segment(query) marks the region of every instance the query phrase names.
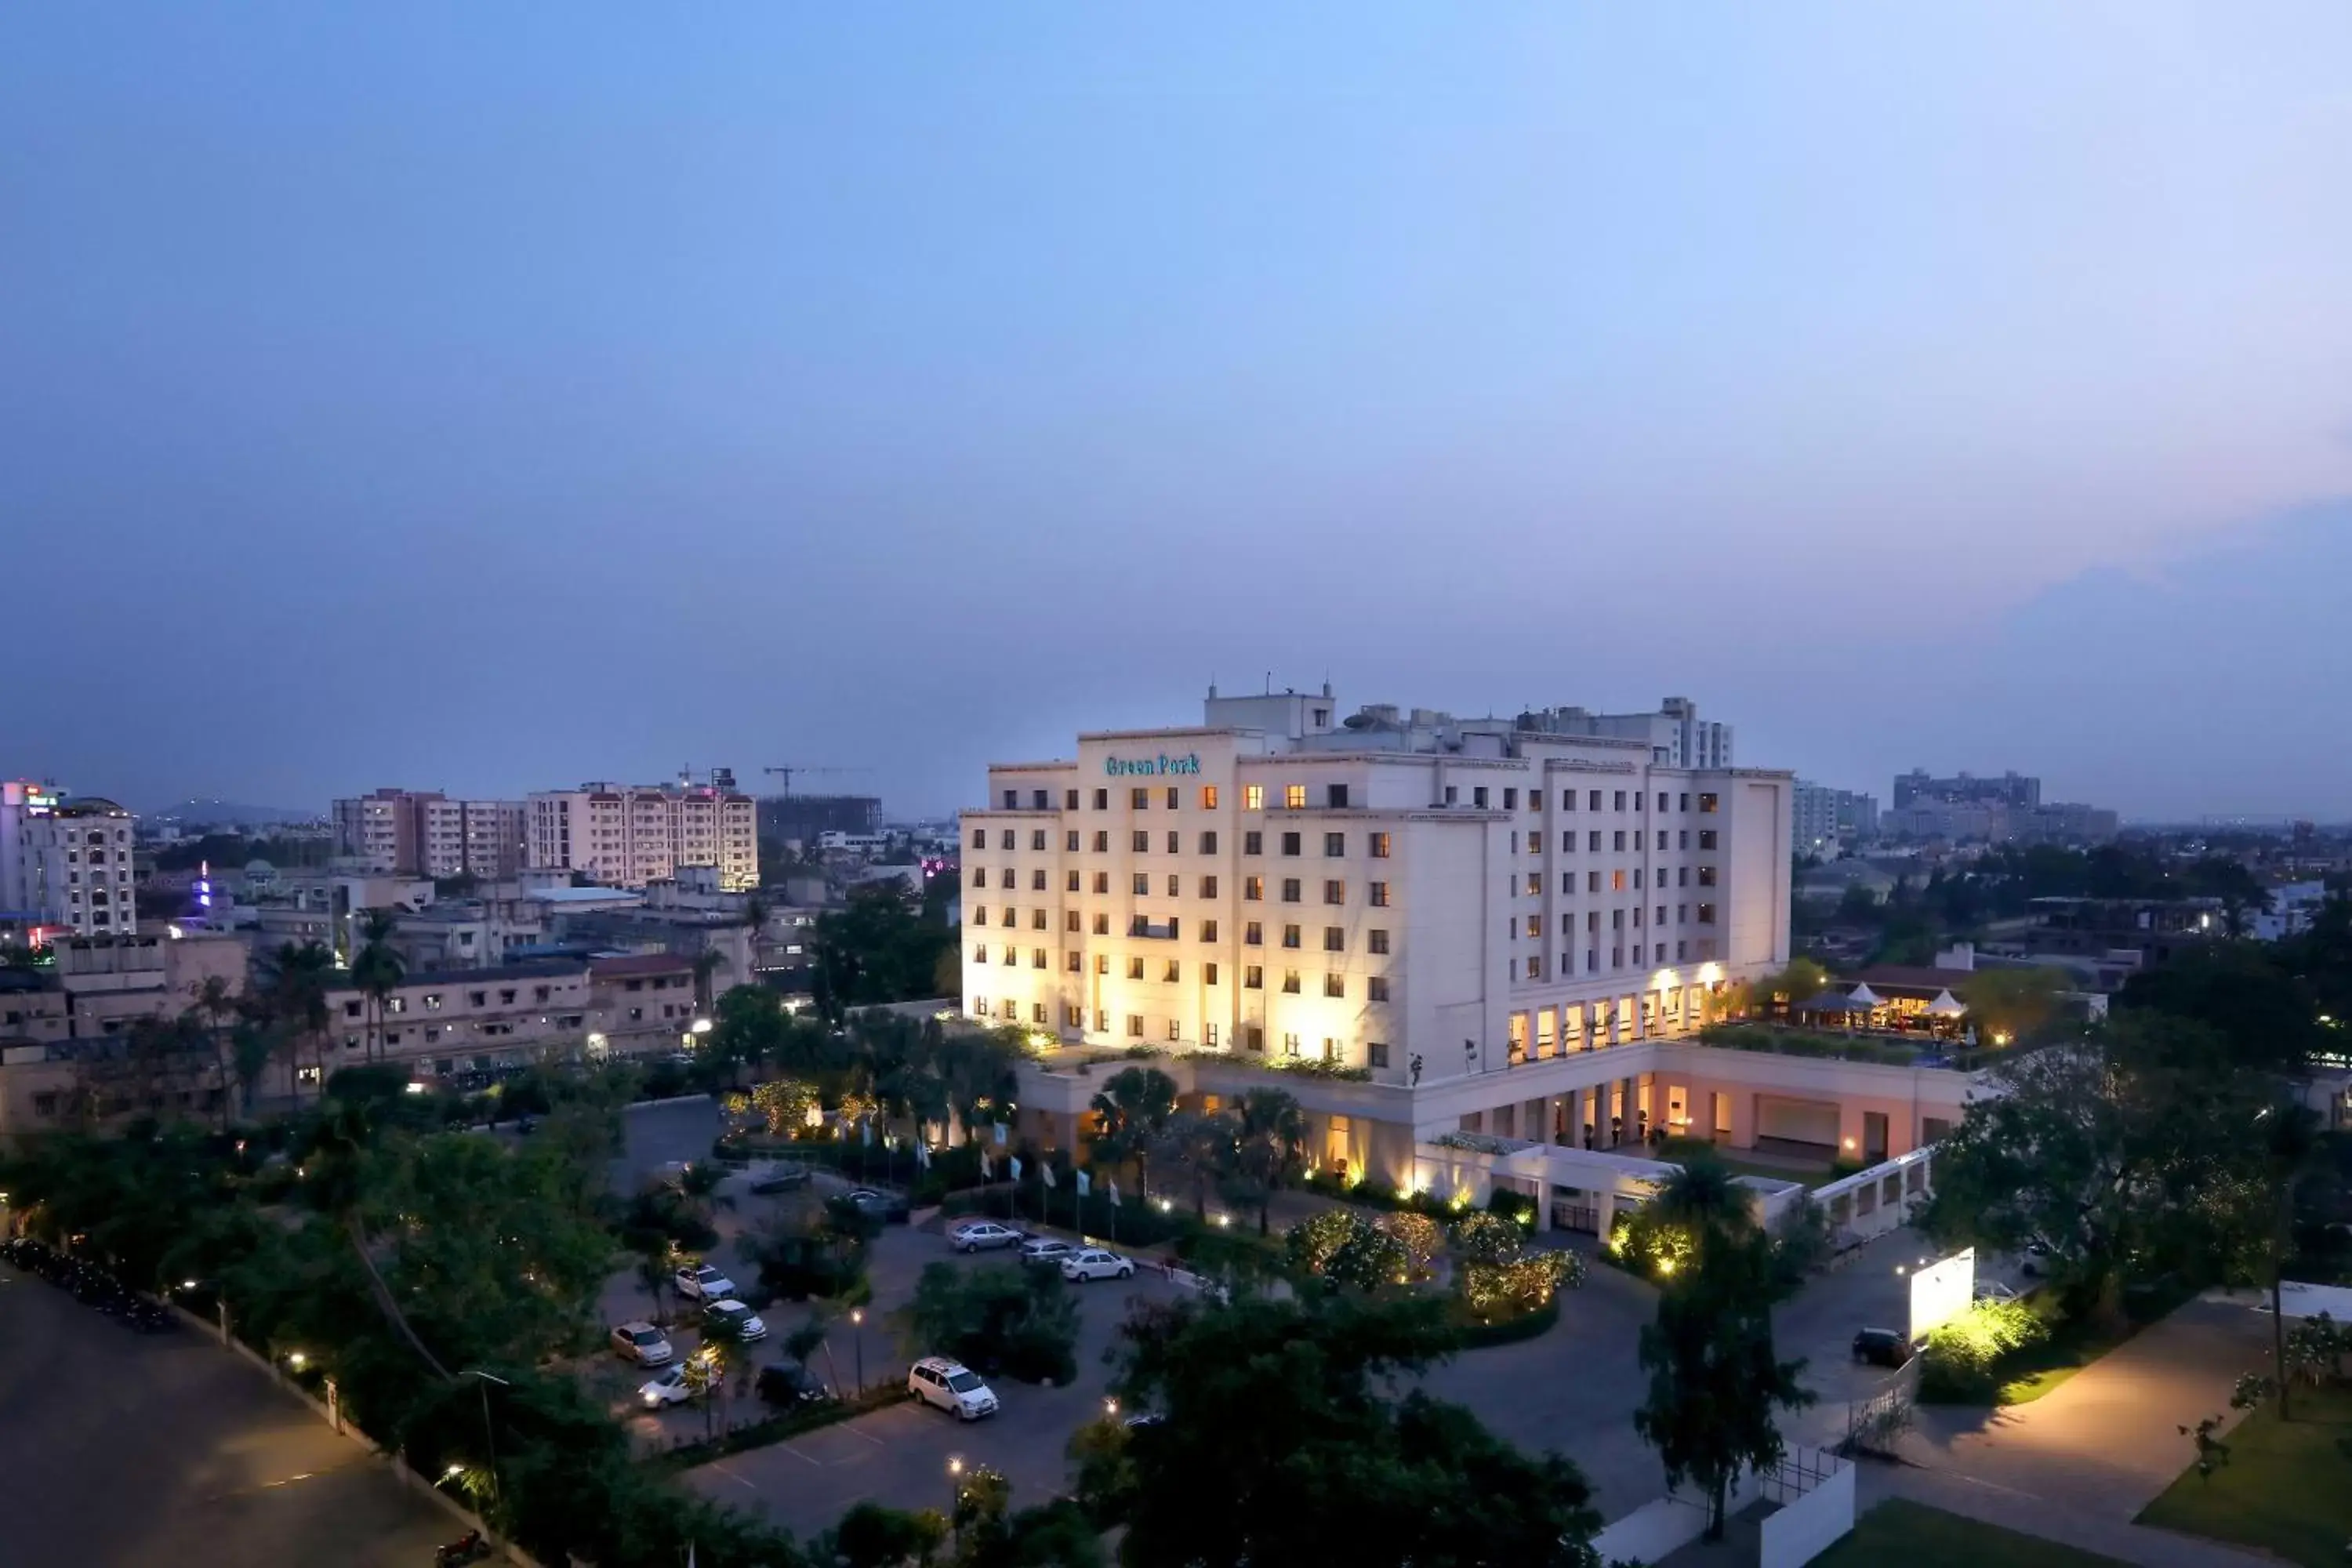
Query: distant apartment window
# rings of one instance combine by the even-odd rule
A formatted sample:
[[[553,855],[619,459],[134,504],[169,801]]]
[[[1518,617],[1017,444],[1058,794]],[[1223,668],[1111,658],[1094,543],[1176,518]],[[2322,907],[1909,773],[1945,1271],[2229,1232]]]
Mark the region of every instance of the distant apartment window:
[[[1643,869],[1636,868],[1632,874],[1633,889],[1640,889],[1643,883]]]
[[[1367,1065],[1375,1069],[1386,1069],[1390,1065],[1390,1047],[1385,1042],[1366,1042]]]
[[[1303,784],[1290,784],[1284,787],[1284,804],[1286,808],[1295,810],[1305,809],[1307,805],[1307,786]]]
[[[1204,900],[1212,900],[1219,897],[1219,886],[1218,878],[1214,876],[1205,876],[1200,879],[1199,887],[1199,896]]]
[[[1139,872],[1131,874],[1131,892],[1137,896],[1148,896],[1149,878],[1147,873]]]
[[[1032,930],[1042,931],[1048,929],[1047,912],[1044,908],[1034,910],[1032,916]]]
[[[1127,1019],[1127,1034],[1132,1037],[1141,1037],[1144,1033],[1144,1018],[1139,1015],[1128,1015]]]
[[[987,907],[983,905],[975,907],[971,923],[977,927],[984,927],[989,923]]]
[[[1170,984],[1179,983],[1181,976],[1181,962],[1171,959],[1164,962],[1163,968],[1163,983]]]
[[[1717,882],[1717,868],[1713,865],[1703,865],[1696,868],[1697,879],[1697,886],[1713,888]]]
[[[1683,962],[1687,956],[1688,942],[1678,939],[1675,943],[1675,962]]]
[[[1046,835],[1045,829],[1035,829],[1032,831],[1031,848],[1034,852],[1043,852],[1046,847]]]
[[[1529,914],[1524,918],[1525,935],[1530,939],[1539,938],[1541,934],[1541,916],[1537,914]]]
[[[1346,901],[1346,881],[1339,879],[1326,879],[1323,884],[1323,902],[1327,905],[1343,905]]]
[[[1165,790],[1165,808],[1171,811],[1181,809],[1181,794],[1179,786],[1168,786]]]
[[[1368,884],[1367,896],[1368,903],[1373,907],[1388,907],[1391,901],[1388,882],[1376,880]]]
[[[1530,955],[1524,960],[1524,978],[1530,980],[1541,979],[1542,975],[1543,958],[1539,955]]]
[[[1032,809],[1045,810],[1049,808],[1049,792],[1045,789],[1034,789],[1032,793]]]
[[[1097,911],[1092,918],[1092,930],[1094,934],[1107,936],[1109,931],[1109,918],[1108,912]]]
[[[1203,810],[1215,810],[1219,805],[1217,786],[1213,784],[1202,785],[1199,794],[1200,807]]]
[[[1264,985],[1263,968],[1257,965],[1248,965],[1244,967],[1243,985],[1244,989],[1262,990]]]
[[[1264,899],[1264,878],[1254,875],[1244,877],[1242,886],[1242,897],[1244,901],[1258,901]]]
[[[1167,893],[1171,900],[1181,896],[1181,878],[1175,874],[1168,874],[1167,879]]]
[[[1301,891],[1302,884],[1299,879],[1292,878],[1283,879],[1281,886],[1282,901],[1288,903],[1297,903],[1301,901]]]
[[[1297,1058],[1301,1054],[1299,1035],[1296,1033],[1286,1033],[1283,1037],[1283,1054],[1288,1057]]]
[[[1093,793],[1092,808],[1098,811],[1108,809],[1108,788],[1097,788]]]
[[[1212,830],[1202,832],[1199,836],[1199,852],[1203,855],[1214,855],[1217,851],[1217,834]]]
[[[1600,910],[1589,910],[1586,916],[1586,929],[1590,931],[1597,931],[1599,928]]]
[[[1612,968],[1622,968],[1624,963],[1624,950],[1621,947],[1612,947],[1610,962]]]
[[[1487,786],[1473,786],[1473,807],[1481,809],[1487,808],[1489,802],[1489,790]]]
[[[1349,785],[1343,784],[1327,784],[1327,807],[1337,809],[1344,809],[1349,805]]]
[[[1285,971],[1281,989],[1285,994],[1299,994],[1301,991],[1299,971],[1293,969]]]
[[[1610,911],[1611,917],[1611,925],[1612,930],[1622,930],[1624,925],[1624,910],[1620,909]]]
[[[1526,897],[1539,897],[1541,892],[1540,872],[1529,872],[1525,874],[1524,885]]]
[[[1066,830],[1065,836],[1065,851],[1070,853],[1077,852],[1081,846],[1081,834],[1076,830]]]
[[[1075,869],[1066,872],[1066,892],[1076,895],[1081,891],[1081,873]]]
[[[1079,808],[1079,793],[1075,787],[1065,790],[1065,810],[1074,811]]]
[[[1627,837],[1626,833],[1621,829],[1613,833],[1612,848],[1617,852],[1623,852],[1627,847],[1626,841]]]
[[[1286,857],[1297,857],[1301,851],[1301,835],[1297,832],[1285,832],[1280,835],[1280,853]]]
[[[1032,967],[1040,971],[1048,968],[1046,949],[1039,948],[1032,949]]]
[[[1130,789],[1130,809],[1139,811],[1149,809],[1150,791],[1146,787],[1138,787]]]
[[[476,990],[467,993],[467,1001],[469,1005],[476,1007],[480,1007],[486,1005],[487,997],[487,992],[479,990]]]
[[[1263,854],[1263,834],[1259,831],[1253,830],[1244,833],[1244,854],[1250,856],[1255,856]]]
[[[1346,834],[1339,832],[1327,832],[1323,837],[1323,853],[1328,858],[1344,857],[1346,853]]]
[[[1106,953],[1097,953],[1096,958],[1096,972],[1097,975],[1108,976],[1110,972],[1109,963],[1109,955]]]
[[[1287,949],[1298,949],[1302,942],[1302,928],[1296,924],[1286,924],[1283,928],[1281,945]]]
[[[1714,793],[1701,793],[1698,797],[1698,809],[1703,814],[1712,814],[1718,810],[1718,796]]]
[[[1374,832],[1367,836],[1368,853],[1370,858],[1390,858],[1391,850],[1391,834],[1385,832]]]
[[[1390,952],[1388,930],[1381,928],[1373,928],[1367,931],[1367,951],[1372,954],[1384,955]]]
[[[1045,871],[1041,868],[1032,870],[1031,889],[1034,891],[1045,891],[1047,886]]]
[[[1210,1022],[1203,1025],[1203,1044],[1210,1048],[1217,1048],[1220,1044],[1220,1027],[1215,1022]],[[1210,983],[1215,983],[1213,974]]]
[[[1202,964],[1202,984],[1210,985],[1219,984],[1219,965],[1213,962],[1207,962]]]
[[[1213,919],[1201,921],[1201,940],[1205,943],[1213,943],[1217,942],[1219,934],[1219,922]]]
[[[1263,944],[1263,924],[1257,921],[1245,922],[1243,940],[1244,945],[1256,946]]]
[[[1703,851],[1711,851],[1717,848],[1717,831],[1711,829],[1703,829],[1698,832],[1698,848]]]
[[[1244,809],[1253,811],[1262,810],[1264,806],[1264,785],[1253,784],[1244,785]]]
[[[1345,951],[1346,942],[1346,932],[1344,927],[1325,927],[1323,932],[1323,947],[1326,952],[1337,952]]]
[[[1444,787],[1443,803],[1449,806],[1456,804],[1458,792],[1456,785],[1448,784]]]
[[[1611,872],[1611,890],[1620,892],[1625,890],[1627,886],[1627,874],[1622,868]]]
[[[1109,889],[1109,880],[1108,872],[1098,871],[1094,874],[1092,888],[1096,895],[1108,895]]]
[[[1136,830],[1131,833],[1131,851],[1138,854],[1148,853],[1150,846],[1150,834],[1144,830]]]
[[[988,960],[988,948],[984,942],[974,946],[972,950],[972,959],[975,963],[985,963]]]
[[[1696,905],[1696,923],[1704,925],[1717,923],[1717,905],[1711,902],[1703,902]]]
[[[972,832],[971,847],[983,850],[986,847],[986,830],[982,828],[975,828]]]
[[[1104,853],[1108,851],[1109,836],[1108,831],[1097,830],[1094,835],[1093,848],[1096,853]]]
[[[1345,976],[1340,973],[1328,972],[1324,977],[1323,994],[1326,998],[1336,999],[1344,998],[1346,992]]]
[[[1003,808],[1007,810],[1017,809],[1018,794],[1017,790],[1008,788],[1003,791]]]
[[[1082,917],[1079,910],[1072,909],[1066,911],[1066,930],[1069,934],[1080,934],[1082,928]]]

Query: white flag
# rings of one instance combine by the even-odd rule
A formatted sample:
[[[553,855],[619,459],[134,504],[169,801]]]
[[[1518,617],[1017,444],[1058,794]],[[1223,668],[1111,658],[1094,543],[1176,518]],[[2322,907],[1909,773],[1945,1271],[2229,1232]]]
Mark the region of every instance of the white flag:
[[[995,1122],[993,1126],[993,1142],[997,1147],[1003,1147],[1007,1141],[1007,1125],[1002,1122]]]
[[[1083,1198],[1090,1194],[1090,1180],[1088,1173],[1081,1169],[1074,1174],[1078,1195]]]
[[[866,1146],[870,1147],[872,1143],[872,1124],[870,1121],[865,1121],[860,1123],[862,1143]]]
[[[1043,1184],[1049,1189],[1058,1186],[1054,1167],[1050,1162],[1040,1168]]]
[[[928,1169],[930,1163],[928,1143],[919,1140],[916,1143],[916,1158],[919,1168]]]
[[[1114,1206],[1118,1206],[1120,1202],[1119,1191],[1114,1177],[1108,1179],[1107,1183],[1108,1202]]]
[[[1016,1155],[1009,1158],[1009,1169],[1011,1180],[1016,1184],[1020,1181],[1022,1173],[1022,1160]]]
[[[983,1181],[992,1179],[992,1166],[991,1158],[984,1151],[980,1159],[980,1169]]]

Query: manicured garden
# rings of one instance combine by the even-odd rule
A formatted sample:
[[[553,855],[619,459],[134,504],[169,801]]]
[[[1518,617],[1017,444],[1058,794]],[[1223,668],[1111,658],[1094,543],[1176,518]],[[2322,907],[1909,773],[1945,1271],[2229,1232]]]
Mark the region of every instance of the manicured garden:
[[[1813,1560],[1814,1568],[1881,1568],[1899,1563],[1905,1568],[1978,1568],[1996,1563],[2005,1568],[2115,1568],[2117,1560],[2013,1531],[1903,1499],[1888,1499],[1861,1517],[1850,1535]]]
[[[2192,1465],[2138,1516],[2143,1524],[2265,1550],[2294,1563],[2314,1565],[2343,1563],[2352,1534],[2352,1389],[2339,1384],[2294,1390],[2292,1420],[2280,1420],[2275,1399],[2265,1402],[2223,1439],[2227,1455],[2203,1475]]]

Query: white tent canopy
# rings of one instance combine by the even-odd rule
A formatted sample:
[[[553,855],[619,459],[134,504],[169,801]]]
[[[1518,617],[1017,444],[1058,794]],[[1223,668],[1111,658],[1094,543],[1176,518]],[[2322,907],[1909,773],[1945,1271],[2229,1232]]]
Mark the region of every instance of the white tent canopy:
[[[1942,990],[1927,1005],[1926,1010],[1929,1015],[1941,1017],[1957,1017],[1964,1016],[1968,1010],[1965,1005],[1955,998],[1949,990]]]
[[[1858,984],[1849,994],[1851,1000],[1871,1005],[1881,1005],[1883,999],[1874,993],[1866,984]]]

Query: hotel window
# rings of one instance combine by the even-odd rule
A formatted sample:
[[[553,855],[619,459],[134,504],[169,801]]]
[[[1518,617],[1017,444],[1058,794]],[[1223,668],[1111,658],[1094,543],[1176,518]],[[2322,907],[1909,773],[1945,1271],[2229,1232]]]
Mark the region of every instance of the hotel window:
[[[1369,856],[1375,858],[1390,858],[1391,847],[1391,835],[1386,832],[1376,832],[1367,835],[1367,848]]]
[[[1715,903],[1704,902],[1696,905],[1696,924],[1715,924],[1717,920]]]
[[[1713,793],[1701,793],[1698,797],[1698,810],[1703,814],[1712,814],[1718,810],[1718,796]]]
[[[1066,853],[1076,853],[1081,847],[1081,834],[1076,830],[1067,830],[1065,836]]]
[[[1218,847],[1217,834],[1212,830],[1202,832],[1199,836],[1199,852],[1204,856],[1217,854]]]
[[[977,849],[986,849],[986,830],[982,828],[974,828],[972,834],[971,847]]]
[[[986,868],[975,867],[971,870],[971,882],[972,886],[983,888],[988,885]]]
[[[1167,876],[1167,894],[1171,899],[1181,897],[1181,877],[1171,873]]]
[[[1283,879],[1281,897],[1286,903],[1297,903],[1301,901],[1301,882],[1298,878]]]
[[[1539,939],[1541,935],[1541,916],[1537,914],[1530,914],[1524,917],[1525,935],[1529,939]]]
[[[1013,830],[1007,828],[1000,831],[1000,847],[1003,850],[1011,851],[1015,847],[1015,838]]]
[[[1612,930],[1622,930],[1624,923],[1624,910],[1621,909],[1610,910]]]
[[[1073,909],[1066,911],[1066,931],[1071,934],[1079,934],[1082,929],[1081,915],[1079,910]]]
[[[1147,873],[1139,872],[1131,874],[1131,891],[1136,896],[1148,896],[1149,878]]]
[[[1263,832],[1253,830],[1244,833],[1244,855],[1256,856],[1263,854]]]
[[[1171,959],[1165,962],[1163,968],[1163,984],[1179,984],[1181,977],[1181,962]]]
[[[1017,947],[1008,944],[1003,950],[1002,964],[1012,967],[1019,963],[1019,952]]]
[[[1627,874],[1622,868],[1611,872],[1611,890],[1620,892],[1626,890],[1627,881]]]
[[[1366,1042],[1367,1066],[1376,1069],[1386,1069],[1390,1064],[1390,1047],[1385,1042]]]
[[[1168,786],[1165,791],[1165,808],[1171,811],[1181,809],[1181,794],[1179,786]]]
[[[1697,868],[1697,885],[1704,887],[1713,887],[1717,885],[1717,867],[1711,865],[1703,865]]]
[[[1003,808],[1007,810],[1017,809],[1018,793],[1016,789],[1004,789],[1003,793]]]
[[[1202,785],[1199,792],[1200,806],[1202,810],[1215,810],[1218,805],[1218,788],[1213,784]]]
[[[1066,970],[1072,973],[1083,973],[1083,954],[1074,950],[1066,954]]]
[[[1130,789],[1130,809],[1135,810],[1148,810],[1150,792],[1147,787],[1138,787]]]
[[[1327,973],[1324,978],[1323,994],[1328,998],[1343,999],[1346,994],[1345,977],[1342,973]]]
[[[1243,988],[1255,990],[1263,989],[1263,967],[1256,965],[1244,966]]]
[[[1346,884],[1344,880],[1328,879],[1323,883],[1323,902],[1328,905],[1343,905],[1346,900]]]
[[[1141,1037],[1144,1032],[1144,1018],[1139,1015],[1128,1015],[1127,1019],[1127,1034],[1132,1037]]]
[[[1576,799],[1576,792],[1571,789],[1561,791],[1560,810],[1571,812],[1577,809]]]
[[[1043,852],[1046,847],[1046,835],[1045,829],[1033,829],[1031,847],[1034,852]]]
[[[1678,925],[1687,921],[1687,905],[1679,903],[1675,906],[1675,923]]]
[[[1524,975],[1528,980],[1541,979],[1543,961],[1540,955],[1531,955],[1524,960]]]
[[[1097,1008],[1094,1016],[1094,1031],[1097,1033],[1107,1033],[1108,1026],[1108,1014],[1107,1009]]]
[[[1344,952],[1346,947],[1346,932],[1344,927],[1325,927],[1323,933],[1323,948],[1325,952]]]
[[[975,963],[985,963],[988,960],[988,950],[986,944],[982,943],[975,945],[972,951],[972,959]]]
[[[1525,892],[1528,897],[1540,897],[1541,882],[1540,873],[1529,872],[1525,875]]]
[[[1344,833],[1328,831],[1324,836],[1324,855],[1328,858],[1340,858],[1346,855],[1346,837]]]
[[[1592,831],[1588,834],[1588,850],[1591,852],[1597,852],[1601,850],[1602,835],[1598,831]]]
[[[1300,854],[1301,836],[1298,832],[1285,832],[1280,837],[1280,853],[1286,857],[1296,857]]]
[[[1141,981],[1144,976],[1144,961],[1139,955],[1129,958],[1127,976],[1130,981]]]
[[[1346,809],[1349,804],[1349,786],[1344,784],[1327,784],[1327,807],[1334,809]]]
[[[1388,907],[1390,903],[1389,883],[1383,880],[1378,880],[1368,883],[1367,896],[1368,903],[1373,907]]]
[[[1167,1022],[1167,1039],[1172,1043],[1181,1041],[1181,1020],[1171,1017]]]
[[[1033,910],[1032,921],[1032,929],[1041,931],[1048,929],[1048,925],[1045,909],[1040,908]]]
[[[1108,831],[1097,830],[1094,836],[1093,848],[1096,853],[1107,853],[1108,849],[1109,837]]]
[[[1300,1056],[1300,1036],[1296,1033],[1286,1033],[1283,1037],[1283,1052],[1286,1056],[1295,1058]]]
[[[982,905],[975,908],[971,923],[976,926],[984,927],[989,923],[986,906]]]
[[[1072,811],[1078,809],[1079,802],[1079,792],[1074,788],[1065,790],[1065,809]]]
[[[1299,949],[1302,943],[1302,928],[1296,924],[1285,924],[1280,945],[1286,949]]]
[[[1597,812],[1602,809],[1602,792],[1597,789],[1589,791],[1587,805],[1589,810]]]
[[[1046,950],[1041,948],[1032,949],[1032,965],[1034,969],[1043,970],[1048,968]]]
[[[1213,962],[1209,962],[1202,964],[1202,981],[1204,984],[1213,985],[1219,984],[1219,965]],[[1209,1042],[1213,1044],[1213,1038]]]
[[[1108,788],[1097,788],[1093,793],[1093,810],[1108,810]]]
[[[1655,907],[1655,924],[1662,925],[1666,924],[1667,915],[1666,906],[1662,904]]]
[[[1624,950],[1621,947],[1612,947],[1610,963],[1612,968],[1622,968],[1624,963]]]
[[[1367,950],[1370,953],[1385,955],[1390,952],[1389,932],[1385,928],[1373,928],[1367,931]]]
[[[1108,872],[1098,871],[1093,877],[1093,892],[1097,895],[1108,895],[1109,889],[1109,880]]]
[[[1218,879],[1214,876],[1205,876],[1200,879],[1199,887],[1199,895],[1202,899],[1212,900],[1219,897],[1219,887]]]
[[[1456,804],[1458,792],[1457,786],[1451,784],[1446,784],[1444,790],[1444,804],[1450,806]]]
[[[1150,837],[1148,831],[1142,830],[1136,830],[1131,833],[1131,852],[1140,854],[1149,852]]]
[[[1295,810],[1306,809],[1307,804],[1307,786],[1303,784],[1290,784],[1284,787],[1284,802],[1286,808]]]
[[[1626,810],[1627,805],[1627,793],[1622,790],[1613,792],[1613,810],[1621,813]]]
[[[1717,830],[1703,829],[1698,832],[1698,848],[1704,851],[1715,850],[1717,847]]]
[[[1264,897],[1264,879],[1259,876],[1247,876],[1243,879],[1242,894],[1244,901],[1261,901]]]
[[[975,1016],[986,1017],[990,1016],[990,1006],[987,997],[975,995],[972,1005]]]
[[[1043,868],[1033,869],[1031,883],[1031,890],[1042,892],[1047,889],[1046,874]]]
[[[1367,993],[1368,1000],[1374,1003],[1385,1003],[1390,1000],[1389,983],[1386,977],[1374,976],[1367,980]]]
[[[1219,922],[1213,919],[1201,921],[1201,940],[1205,943],[1213,943],[1217,942],[1219,933]]]
[[[1626,848],[1626,833],[1621,830],[1613,833],[1612,849],[1618,852],[1623,852]]]
[[[1517,787],[1505,787],[1504,792],[1504,808],[1507,810],[1517,810],[1518,803],[1517,799],[1518,792]]]
[[[1489,791],[1487,786],[1473,786],[1473,807],[1482,809],[1487,807],[1489,799]]]
[[[1244,785],[1244,809],[1253,811],[1262,810],[1264,805],[1264,785],[1253,784]]]
[[[1107,936],[1109,932],[1109,918],[1107,912],[1097,911],[1093,917],[1092,929],[1094,934]]]
[[[1285,994],[1299,994],[1301,990],[1299,971],[1293,969],[1285,971],[1281,988]]]
[[[1075,868],[1066,873],[1066,889],[1068,894],[1078,894],[1081,889],[1081,873]]]
[[[1597,931],[1599,928],[1600,910],[1589,910],[1586,916],[1586,928],[1588,931]]]
[[[1256,946],[1263,944],[1263,925],[1257,921],[1250,921],[1245,923],[1243,940],[1244,945]]]
[[[1643,880],[1643,871],[1640,868],[1635,868],[1633,872],[1633,886],[1637,890],[1642,888]]]

